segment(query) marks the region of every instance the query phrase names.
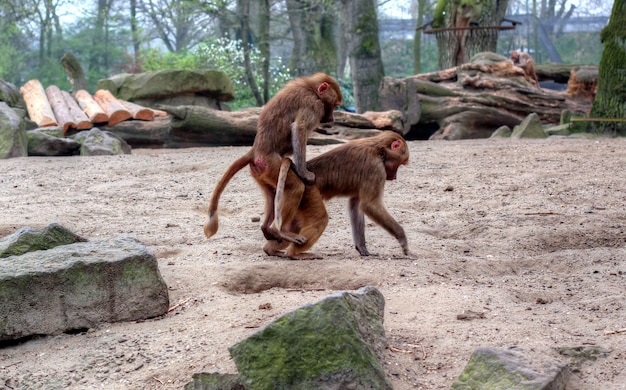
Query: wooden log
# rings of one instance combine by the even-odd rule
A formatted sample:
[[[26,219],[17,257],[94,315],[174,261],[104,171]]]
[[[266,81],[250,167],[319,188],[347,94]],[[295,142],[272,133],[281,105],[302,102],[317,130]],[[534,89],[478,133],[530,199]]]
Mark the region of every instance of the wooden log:
[[[42,84],[37,80],[30,80],[20,88],[20,89],[27,107],[27,109],[30,119],[42,127],[58,126],[57,120],[51,107]]]
[[[79,90],[75,93],[75,97],[79,105],[92,123],[101,123],[108,122],[109,118],[104,110],[86,90]]]
[[[109,126],[113,126],[118,123],[131,118],[132,117],[129,111],[121,104],[119,100],[112,95],[110,91],[104,89],[100,89],[94,94],[94,98],[98,104],[102,107],[107,114],[109,118],[108,123]]]
[[[79,106],[76,100],[72,97],[70,93],[66,91],[61,91],[64,98],[70,114],[72,118],[74,123],[76,123],[76,130],[85,130],[93,128],[93,123],[89,119],[85,113]]]
[[[49,103],[52,108],[54,113],[57,120],[58,125],[62,128],[65,134],[71,128],[76,128],[77,124],[73,120],[61,91],[58,87],[54,85],[50,85],[45,89],[46,93]]]
[[[130,113],[133,119],[139,120],[152,121],[154,118],[155,114],[153,110],[137,104],[135,103],[122,100],[119,100],[123,107],[127,109]]]

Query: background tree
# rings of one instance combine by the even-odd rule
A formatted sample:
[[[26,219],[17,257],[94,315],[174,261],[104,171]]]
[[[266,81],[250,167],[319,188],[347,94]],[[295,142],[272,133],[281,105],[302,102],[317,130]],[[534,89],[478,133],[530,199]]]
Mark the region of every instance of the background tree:
[[[142,12],[151,21],[151,28],[148,32],[147,39],[156,38],[160,39],[170,52],[181,53],[193,47],[206,38],[211,30],[211,23],[214,19],[215,13],[219,11],[219,6],[211,2],[205,2],[193,0],[180,1],[172,0],[140,0],[140,5]]]
[[[380,48],[376,0],[342,0],[342,17],[345,21],[346,31],[345,30],[346,43],[356,111],[361,113],[367,111],[379,111],[381,106],[379,92],[379,88],[384,75],[384,71]]]
[[[3,78],[14,83],[19,83],[23,74],[29,66],[26,60],[26,56],[31,42],[27,31],[20,30],[19,22],[24,19],[27,13],[24,2],[14,2],[8,1],[0,3],[0,78]]]
[[[591,117],[610,118],[626,118],[626,25],[626,0],[615,0],[608,25],[601,31],[601,38],[604,48],[599,67],[597,94],[594,101],[591,112]],[[613,123],[603,122],[596,126],[597,131],[606,132],[614,131]],[[624,127],[622,122],[622,132],[626,133]]]
[[[442,30],[436,33],[440,69],[448,68],[468,62],[471,57],[478,52],[487,51],[496,52],[497,48],[498,30],[486,27],[500,26],[504,17],[509,0],[439,0],[436,6],[434,15],[433,28]]]
[[[262,106],[265,103],[258,88],[255,77],[253,73],[250,57],[250,52],[252,44],[250,37],[251,37],[249,18],[250,10],[250,0],[237,0],[237,6],[238,12],[241,17],[241,27],[242,45],[244,60],[246,79],[258,106]]]
[[[337,67],[337,52],[335,42],[335,20],[332,13],[333,9],[329,2],[314,0],[285,0],[293,39],[293,52],[288,66],[295,71],[295,76],[308,75],[319,71],[333,74]]]

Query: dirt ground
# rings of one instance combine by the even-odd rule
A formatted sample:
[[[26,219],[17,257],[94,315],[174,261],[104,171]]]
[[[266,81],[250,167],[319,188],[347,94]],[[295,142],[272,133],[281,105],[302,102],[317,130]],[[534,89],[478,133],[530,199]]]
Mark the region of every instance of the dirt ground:
[[[211,240],[203,236],[202,227],[210,194],[220,175],[248,147],[228,147],[169,150],[134,149],[132,155],[96,157],[34,157],[0,160],[0,235],[7,235],[24,226],[42,227],[54,221],[89,239],[112,238],[121,234],[136,237],[156,254],[163,277],[169,287],[172,311],[162,318],[135,323],[106,324],[83,333],[37,338],[19,344],[0,347],[0,389],[181,389],[196,372],[234,373],[236,369],[227,348],[293,308],[316,301],[336,291],[374,285],[386,297],[385,328],[390,347],[383,362],[395,389],[449,389],[477,346],[519,347],[531,353],[569,360],[554,349],[558,347],[597,347],[604,351],[594,360],[577,362],[568,389],[626,389],[626,332],[613,332],[626,328],[626,139],[552,138],[541,140],[410,141],[411,163],[399,169],[397,181],[386,183],[385,204],[406,230],[413,256],[404,257],[398,243],[379,227],[368,223],[366,233],[369,249],[380,256],[361,258],[353,248],[345,198],[329,201],[330,224],[314,249],[324,260],[294,261],[268,257],[261,250],[264,241],[258,224],[263,209],[259,190],[245,170],[239,173],[224,192],[220,206],[220,230]],[[308,146],[309,158],[332,146]],[[470,319],[457,318],[469,312]]]

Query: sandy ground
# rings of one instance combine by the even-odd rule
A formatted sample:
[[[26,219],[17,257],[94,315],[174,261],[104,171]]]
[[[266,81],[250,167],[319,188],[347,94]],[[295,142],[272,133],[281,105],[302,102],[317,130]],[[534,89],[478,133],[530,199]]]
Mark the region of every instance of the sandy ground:
[[[248,148],[231,147],[166,150],[136,149],[132,155],[103,157],[19,158],[0,161],[0,235],[7,235],[24,226],[41,227],[55,221],[89,239],[111,238],[121,234],[134,236],[154,252],[170,291],[171,306],[179,306],[162,318],[142,322],[106,324],[84,333],[37,338],[19,344],[0,347],[0,389],[180,389],[197,372],[235,373],[227,348],[291,309],[319,300],[335,291],[376,285],[386,297],[385,328],[391,347],[383,362],[395,389],[446,389],[454,382],[477,346],[518,347],[535,354],[570,360],[556,352],[555,347],[599,347],[607,352],[596,359],[580,363],[571,376],[569,389],[626,389],[626,333],[606,333],[626,328],[625,292],[626,288],[626,139],[551,138],[543,140],[482,140],[410,142],[411,161],[386,188],[385,204],[406,230],[414,257],[403,257],[399,245],[382,229],[369,223],[366,232],[369,248],[380,256],[361,258],[353,248],[345,199],[329,201],[330,224],[314,249],[324,260],[293,261],[265,256],[258,219],[263,209],[259,191],[246,170],[239,173],[222,196],[220,230],[213,239],[205,239],[201,230],[210,193],[225,168]],[[332,147],[309,146],[309,157]],[[480,318],[461,320],[456,317],[470,310]]]

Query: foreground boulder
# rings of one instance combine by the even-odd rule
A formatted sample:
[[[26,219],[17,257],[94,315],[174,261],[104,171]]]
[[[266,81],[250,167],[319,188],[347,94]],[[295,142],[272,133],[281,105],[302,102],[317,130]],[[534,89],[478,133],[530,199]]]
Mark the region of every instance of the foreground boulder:
[[[378,290],[372,287],[366,287],[354,292],[343,292],[332,295],[315,304],[303,306],[279,318],[260,331],[229,349],[246,389],[393,389],[377,357],[381,356],[386,344],[383,325],[384,298]]]
[[[0,341],[13,340],[34,335],[48,335],[93,327],[103,323],[147,319],[165,314],[170,306],[167,287],[160,274],[155,256],[143,245],[133,238],[120,236],[114,239],[82,242],[0,259]]]
[[[0,258],[12,256],[19,256],[29,252],[51,249],[58,246],[88,241],[84,238],[79,236],[57,223],[52,223],[44,228],[40,229],[29,227],[24,227],[12,234],[6,237],[0,238]]]
[[[546,356],[528,356],[518,349],[478,348],[472,355],[464,370],[450,389],[455,390],[490,389],[556,390],[565,389],[569,372],[566,364]]]
[[[71,138],[81,144],[80,151],[80,156],[110,155],[131,154],[132,149],[128,143],[116,134],[106,131],[102,131],[97,128],[93,128],[87,131],[82,131],[72,136]]]

